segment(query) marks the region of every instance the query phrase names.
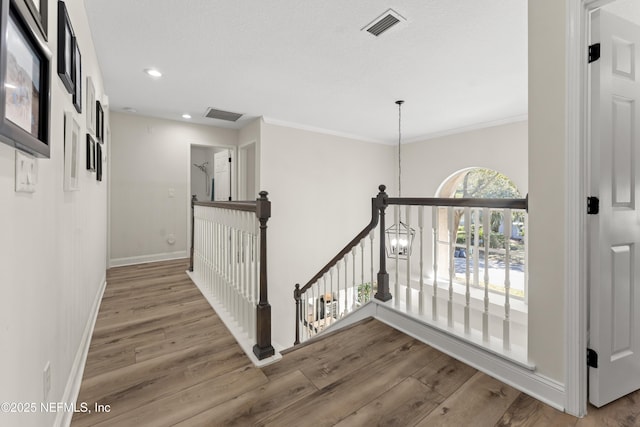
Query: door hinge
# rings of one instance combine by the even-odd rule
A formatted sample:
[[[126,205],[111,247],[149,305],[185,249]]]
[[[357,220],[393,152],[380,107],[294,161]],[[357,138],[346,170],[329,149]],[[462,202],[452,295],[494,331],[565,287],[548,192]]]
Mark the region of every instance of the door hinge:
[[[601,53],[601,44],[599,43],[595,43],[597,44],[590,45],[588,51],[588,62],[591,63],[596,61],[600,59]]]
[[[599,201],[598,197],[588,197],[587,200],[587,214],[589,214],[594,215],[599,213]]]
[[[228,159],[229,164],[230,163],[232,162],[232,158],[230,156]]]
[[[590,367],[594,368],[598,368],[598,355],[596,351],[588,348],[587,351],[587,366]]]

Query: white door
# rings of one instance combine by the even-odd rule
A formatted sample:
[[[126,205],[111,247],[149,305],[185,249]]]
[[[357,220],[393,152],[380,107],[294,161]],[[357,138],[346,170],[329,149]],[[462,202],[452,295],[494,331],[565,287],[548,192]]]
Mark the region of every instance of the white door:
[[[589,401],[599,407],[640,388],[640,210],[638,206],[640,199],[640,128],[640,87],[638,72],[640,53],[640,27],[603,11],[595,11],[592,20],[591,43],[601,43],[601,58],[590,65],[591,79],[591,160],[589,184],[591,196],[599,197],[599,214],[589,216],[589,347],[597,352],[597,368],[589,367]]]
[[[225,151],[214,154],[214,201],[226,201],[231,200],[231,175],[230,154],[229,150],[225,150]]]

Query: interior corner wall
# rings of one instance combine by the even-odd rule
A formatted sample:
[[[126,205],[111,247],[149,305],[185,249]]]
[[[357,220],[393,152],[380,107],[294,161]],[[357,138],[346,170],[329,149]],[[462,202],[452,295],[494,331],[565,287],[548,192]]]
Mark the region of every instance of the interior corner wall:
[[[564,316],[565,296],[565,256],[567,244],[563,225],[566,217],[566,152],[567,146],[566,129],[566,39],[568,32],[566,27],[567,3],[554,0],[529,1],[529,225],[529,245],[528,250],[529,272],[529,327],[528,344],[530,361],[535,364],[538,372],[560,383],[564,384],[565,324]]]
[[[37,404],[37,411],[30,413],[0,413],[0,426],[49,426],[59,423],[63,414],[42,411],[40,405],[44,400],[43,369],[50,362],[51,386],[46,402],[61,402],[73,398],[73,380],[82,373],[81,356],[87,343],[85,333],[92,325],[93,309],[105,282],[107,237],[107,174],[106,167],[102,182],[96,181],[96,174],[85,169],[85,143],[80,144],[79,191],[67,192],[63,190],[64,164],[64,111],[72,112],[80,127],[83,142],[86,131],[86,98],[83,99],[83,113],[77,113],[72,104],[72,98],[56,74],[57,28],[57,1],[49,0],[48,5],[48,45],[52,55],[51,60],[50,159],[37,159],[38,175],[35,193],[15,193],[15,149],[0,142],[0,223],[2,227],[2,244],[0,250],[0,402],[32,402]],[[83,79],[91,75],[96,91],[96,99],[105,99],[101,73],[94,49],[83,1],[67,1],[66,6],[81,50]]]
[[[191,145],[210,146],[236,146],[238,135],[236,130],[147,117],[130,114],[111,112],[111,131],[112,135],[110,196],[111,242],[110,266],[188,257],[190,218],[190,175],[192,166],[189,160]]]
[[[368,224],[371,218],[371,198],[376,196],[378,185],[392,181],[394,171],[389,167],[393,152],[393,147],[269,124],[262,122],[260,160],[261,165],[260,190],[267,190],[272,204],[272,215],[268,223],[269,266],[269,300],[272,307],[272,331],[274,344],[287,348],[294,342],[294,308],[293,290],[296,283],[303,285],[358,233]]]

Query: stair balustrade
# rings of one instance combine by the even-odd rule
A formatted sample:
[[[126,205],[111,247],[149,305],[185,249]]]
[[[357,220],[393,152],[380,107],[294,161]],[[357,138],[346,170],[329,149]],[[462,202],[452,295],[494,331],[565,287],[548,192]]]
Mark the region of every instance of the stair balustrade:
[[[378,195],[371,200],[372,216],[370,223],[304,286],[295,285],[296,321],[295,344],[308,340],[369,300],[375,291],[375,299],[404,314],[477,345],[522,361],[526,361],[526,245],[527,199],[388,198],[384,186],[380,186]],[[512,304],[518,305],[516,350],[512,348],[513,329]],[[386,226],[386,216],[390,216],[391,228]],[[379,250],[379,258],[373,255],[374,250]]]
[[[259,193],[260,197],[255,201],[231,202],[199,202],[192,197],[192,241],[190,270],[193,274],[194,280],[206,297],[222,307],[235,321],[240,329],[253,344],[252,350],[259,361],[274,355],[274,349],[271,343],[271,307],[268,301],[267,264],[267,223],[271,213],[270,202],[267,197],[268,193],[264,191]]]

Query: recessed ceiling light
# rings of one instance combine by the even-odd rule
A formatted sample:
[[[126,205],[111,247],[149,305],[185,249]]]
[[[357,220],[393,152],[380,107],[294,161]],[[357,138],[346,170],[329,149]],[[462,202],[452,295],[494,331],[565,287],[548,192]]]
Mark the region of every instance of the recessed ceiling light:
[[[186,119],[190,119],[193,117],[189,114],[186,113],[182,115],[182,118]]]
[[[159,70],[152,68],[148,68],[144,70],[145,73],[152,77],[158,78],[162,76],[162,74]]]

